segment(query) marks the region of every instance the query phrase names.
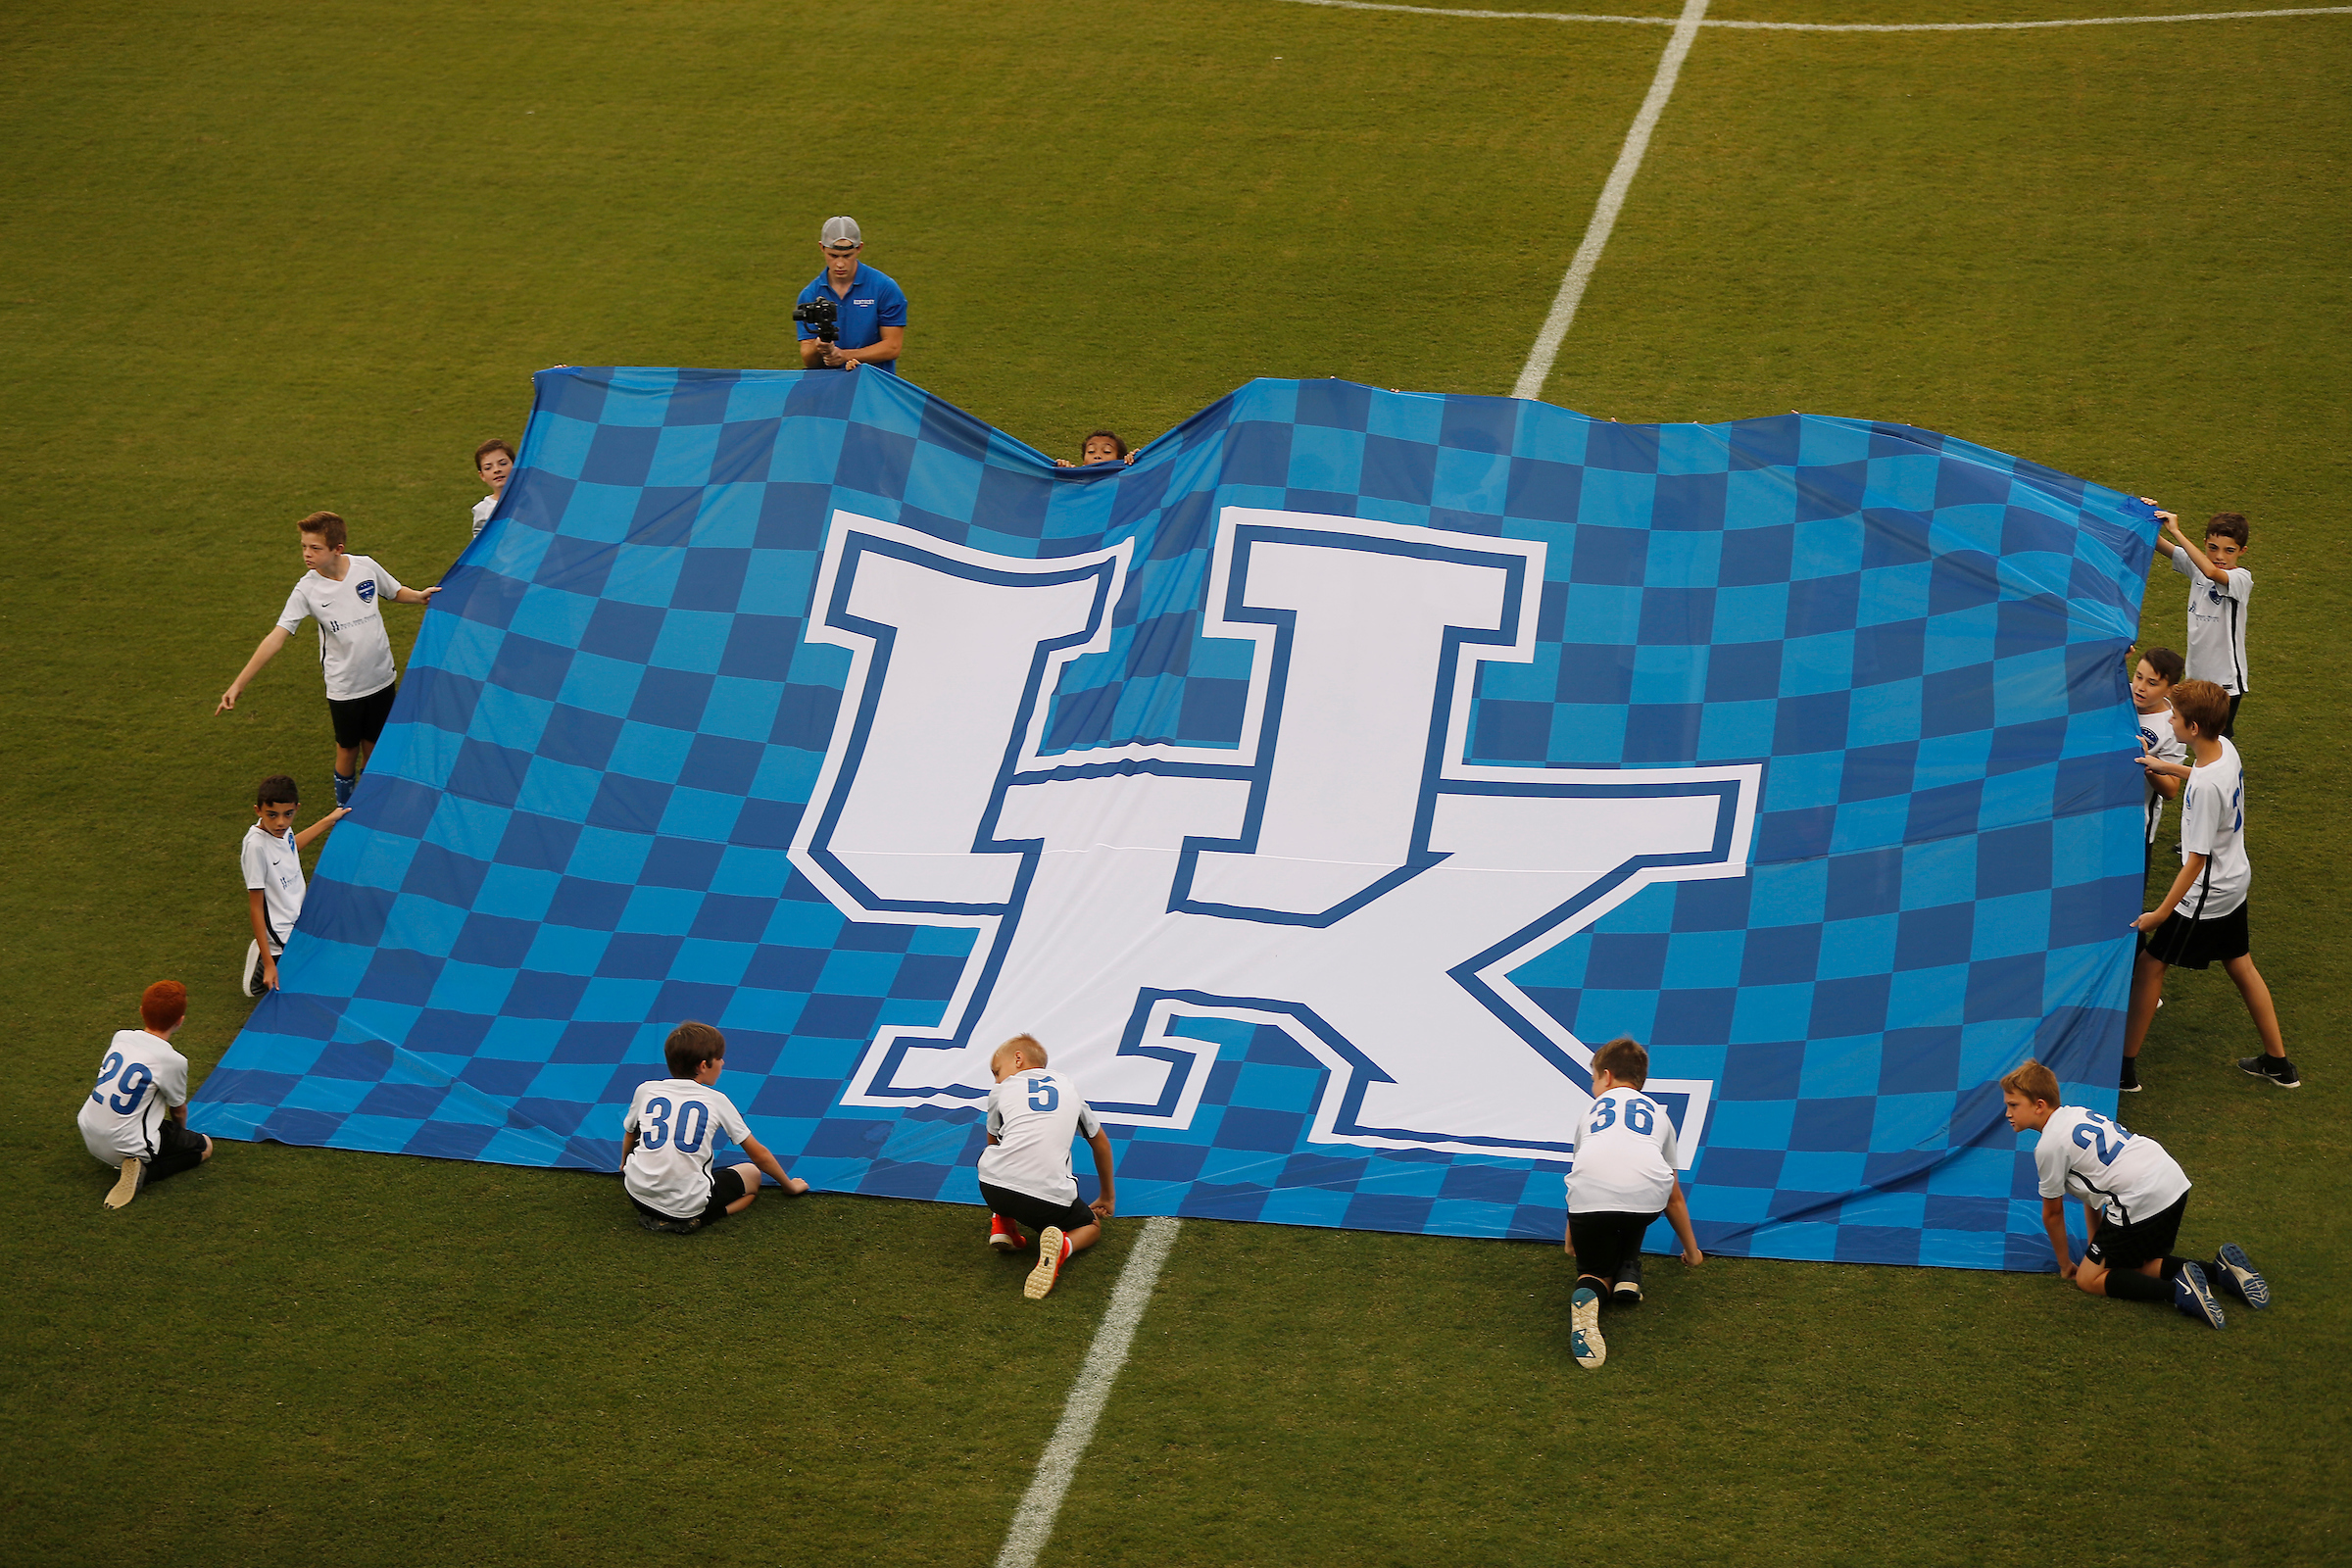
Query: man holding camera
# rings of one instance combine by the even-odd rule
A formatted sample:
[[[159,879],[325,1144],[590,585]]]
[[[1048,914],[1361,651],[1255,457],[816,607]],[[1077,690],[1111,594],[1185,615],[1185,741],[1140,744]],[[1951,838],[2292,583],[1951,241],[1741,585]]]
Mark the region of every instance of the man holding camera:
[[[855,220],[845,216],[826,220],[820,233],[820,245],[827,267],[800,294],[794,314],[802,363],[805,368],[833,368],[847,369],[865,364],[897,373],[906,329],[906,306],[905,294],[891,277],[861,263],[862,235]]]

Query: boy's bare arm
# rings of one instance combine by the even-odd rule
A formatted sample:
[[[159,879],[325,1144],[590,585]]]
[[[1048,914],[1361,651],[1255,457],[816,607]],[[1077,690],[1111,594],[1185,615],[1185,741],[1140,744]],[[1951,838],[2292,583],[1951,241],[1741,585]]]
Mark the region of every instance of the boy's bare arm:
[[[624,1130],[624,1137],[620,1156],[620,1163],[625,1165],[626,1160],[637,1146],[638,1140],[637,1128],[632,1124]]]
[[[2043,1200],[2043,1215],[2045,1230],[2053,1248],[2061,1278],[2070,1281],[2076,1276],[2077,1268],[2073,1260],[2065,1224],[2065,1198]]]
[[[2135,919],[2132,925],[2143,932],[2151,932],[2164,921],[2190,890],[2203,871],[2208,857],[2200,853],[2193,853],[2184,857],[2183,864],[2172,887],[2156,906]]]
[[[741,1143],[745,1152],[760,1170],[777,1181],[779,1186],[786,1194],[796,1196],[808,1190],[808,1183],[790,1176],[772,1153],[755,1138],[748,1137]]]
[[[2166,520],[2167,535],[2178,547],[2185,550],[2192,564],[2202,575],[2215,582],[2226,586],[2229,581],[2229,573],[2216,566],[2200,545],[2180,528],[2178,517],[2171,514],[2159,512],[2158,516]]]
[[[264,981],[267,989],[274,990],[277,986],[277,965],[271,951],[271,939],[267,925],[266,897],[263,889],[249,889],[249,913],[255,939],[261,955]]]
[[[1090,1205],[1098,1219],[1107,1219],[1115,1213],[1113,1152],[1106,1132],[1099,1128],[1087,1138],[1094,1154],[1099,1179],[1100,1197]]]
[[[1678,1180],[1675,1184],[1667,1203],[1666,1214],[1683,1247],[1683,1261],[1688,1265],[1696,1266],[1704,1261],[1704,1255],[1697,1244],[1688,1210],[1686,1198]]]
[[[295,843],[298,850],[306,849],[336,822],[348,813],[349,808],[337,807],[313,823],[310,827],[295,833]]]
[[[439,584],[422,590],[404,587],[395,594],[394,602],[404,604],[425,604],[440,591]]]
[[[237,699],[260,671],[288,641],[290,634],[282,627],[273,627],[262,640],[251,659],[226,690],[216,710],[216,714],[234,709]]]

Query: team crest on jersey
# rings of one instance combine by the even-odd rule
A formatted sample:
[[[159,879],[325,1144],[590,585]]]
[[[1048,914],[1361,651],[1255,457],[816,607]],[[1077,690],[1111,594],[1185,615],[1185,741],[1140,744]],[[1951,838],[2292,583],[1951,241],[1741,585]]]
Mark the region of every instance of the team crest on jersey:
[[[1250,679],[1238,747],[1146,740],[1086,751],[1048,748],[1049,711],[1070,662],[1107,649],[1133,544],[1050,561],[995,557],[872,518],[834,514],[807,636],[850,650],[852,665],[822,769],[790,850],[793,863],[853,921],[970,929],[971,948],[938,1026],[884,1025],[867,1044],[842,1099],[850,1106],[973,1105],[988,1094],[991,1048],[1024,1030],[1045,1039],[1105,1121],[1180,1129],[1193,1124],[1218,1052],[1187,1019],[1236,1019],[1282,1030],[1325,1069],[1307,1135],[1317,1142],[1560,1158],[1589,1102],[1591,1050],[1516,988],[1508,974],[1654,882],[1745,875],[1761,765],[1645,769],[1481,766],[1463,761],[1480,665],[1532,661],[1545,545],[1355,519],[1227,507],[1208,572],[1201,635],[1250,644]],[[1711,1084],[1652,1078],[1647,1093],[1680,1111],[1686,1167],[1700,1140]]]
[[[356,591],[359,598],[363,604],[371,603],[376,594],[376,583],[371,579],[365,579],[358,584]]]

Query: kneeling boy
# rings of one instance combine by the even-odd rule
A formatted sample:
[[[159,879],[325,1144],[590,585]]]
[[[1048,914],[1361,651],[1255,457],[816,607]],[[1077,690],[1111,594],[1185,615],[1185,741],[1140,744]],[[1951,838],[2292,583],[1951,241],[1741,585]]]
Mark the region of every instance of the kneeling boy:
[[[118,1182],[103,1201],[108,1209],[120,1208],[130,1202],[145,1184],[160,1181],[209,1160],[213,1152],[212,1141],[185,1128],[189,1064],[171,1043],[185,1019],[187,997],[183,984],[163,980],[147,987],[139,1004],[143,1029],[118,1031],[112,1038],[95,1086],[79,1108],[77,1124],[91,1156],[120,1172]]]
[[[749,1207],[757,1196],[761,1171],[775,1178],[789,1197],[808,1193],[808,1182],[792,1177],[752,1134],[740,1111],[714,1086],[724,1067],[725,1041],[718,1029],[691,1020],[672,1030],[663,1048],[671,1078],[640,1084],[624,1120],[623,1186],[646,1230],[686,1235]],[[712,1173],[712,1146],[720,1130],[737,1143],[751,1160]]]
[[[1676,1173],[1678,1158],[1676,1128],[1663,1106],[1642,1094],[1649,1062],[1643,1047],[1623,1036],[1596,1051],[1592,1062],[1593,1099],[1576,1141],[1573,1167],[1565,1179],[1568,1200],[1566,1250],[1578,1260],[1579,1276],[1572,1299],[1571,1350],[1578,1364],[1592,1370],[1605,1361],[1605,1344],[1599,1331],[1599,1308],[1604,1298],[1629,1306],[1641,1300],[1639,1266],[1642,1237],[1663,1213],[1682,1244],[1684,1263],[1694,1266],[1703,1262]]]
[[[2014,1131],[2038,1133],[2034,1155],[2045,1225],[2062,1276],[2089,1295],[2171,1304],[2183,1314],[2222,1329],[2225,1320],[2216,1288],[2257,1309],[2269,1305],[2269,1286],[2236,1244],[2224,1245],[2207,1265],[2167,1253],[2177,1239],[2191,1184],[2176,1160],[2153,1139],[2130,1133],[2112,1119],[2083,1107],[2060,1105],[2060,1085],[2048,1066],[2030,1059],[2000,1080],[2007,1117]],[[2068,1194],[2082,1198],[2087,1214],[2088,1243],[2080,1264],[2072,1259],[2064,1213]]]
[[[1026,1033],[1004,1042],[990,1058],[996,1084],[987,1101],[986,1123],[989,1145],[978,1157],[980,1192],[993,1212],[990,1246],[1007,1252],[1028,1246],[1017,1225],[1024,1224],[1036,1231],[1041,1255],[1023,1287],[1026,1298],[1039,1300],[1053,1289],[1063,1263],[1101,1239],[1101,1223],[1114,1213],[1113,1156],[1110,1143],[1094,1112],[1067,1077],[1048,1071],[1048,1053]],[[1083,1135],[1094,1152],[1101,1197],[1090,1205],[1082,1201],[1071,1168],[1072,1138]]]

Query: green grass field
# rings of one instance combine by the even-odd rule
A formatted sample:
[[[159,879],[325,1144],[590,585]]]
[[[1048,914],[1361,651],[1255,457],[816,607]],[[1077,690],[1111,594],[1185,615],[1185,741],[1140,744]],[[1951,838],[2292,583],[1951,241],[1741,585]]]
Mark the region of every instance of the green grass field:
[[[285,655],[227,718],[211,710],[299,573],[292,519],[328,507],[407,581],[430,582],[466,542],[475,442],[520,432],[533,369],[554,364],[789,365],[789,311],[824,215],[851,211],[913,301],[908,373],[994,423],[1059,454],[1099,422],[1149,437],[1256,373],[1496,394],[1510,387],[1653,72],[1666,28],[1356,13],[1261,0],[872,6],[243,4],[91,4],[0,16],[0,341],[14,373],[0,421],[0,794],[9,826],[0,904],[0,1135],[10,1283],[0,1302],[0,1561],[16,1563],[990,1562],[1138,1228],[1124,1221],[1045,1304],[1026,1303],[972,1209],[835,1197],[780,1201],[684,1246],[639,1234],[610,1178],[244,1144],[116,1214],[71,1122],[105,1039],[160,975],[190,984],[189,1056],[208,1071],[246,1012],[230,977],[247,939],[233,859],[255,777],[284,768],[325,800],[327,734],[308,658]],[[2279,1094],[2230,1069],[2251,1033],[2219,973],[2175,978],[2126,1119],[2175,1152],[2198,1183],[2183,1250],[2236,1238],[2272,1273],[2279,1304],[2220,1334],[2028,1276],[1719,1260],[1692,1274],[1664,1259],[1597,1377],[1566,1358],[1564,1260],[1547,1248],[1187,1222],[1043,1561],[1052,1564],[1740,1562],[2342,1562],[2352,1551],[2349,1083],[2344,728],[2328,693],[2352,416],[2352,15],[1990,33],[1701,32],[1545,395],[1599,416],[1710,420],[1797,410],[1916,421],[2255,529],[2249,760],[2257,947],[2308,1088]],[[2147,0],[1723,0],[1720,19],[1945,22],[2166,10]],[[2150,634],[2179,641],[2182,587],[2163,570],[2147,595]]]

